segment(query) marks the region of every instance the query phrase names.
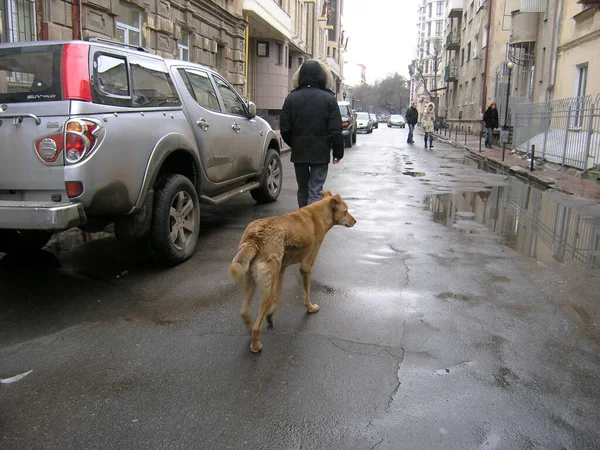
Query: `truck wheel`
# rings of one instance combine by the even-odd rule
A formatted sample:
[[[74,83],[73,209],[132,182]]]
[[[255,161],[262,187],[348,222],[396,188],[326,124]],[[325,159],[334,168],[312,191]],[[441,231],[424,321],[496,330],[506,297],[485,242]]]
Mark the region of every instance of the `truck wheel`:
[[[356,143],[357,141],[357,132],[355,128],[352,135],[352,143]]]
[[[171,174],[160,179],[155,190],[152,217],[152,222],[148,236],[148,242],[151,256],[159,263],[170,266],[175,266],[190,258],[196,248],[200,227],[200,203],[194,185],[187,177],[177,174]]]
[[[352,136],[350,135],[344,137],[344,141],[345,147],[350,148],[351,148],[353,143]]]
[[[27,252],[38,250],[45,246],[52,236],[54,232],[43,230],[0,230],[0,252],[8,253]]]
[[[250,191],[252,198],[258,203],[268,203],[276,201],[281,191],[283,178],[282,164],[278,153],[274,149],[269,149],[267,155],[261,178],[261,186]]]

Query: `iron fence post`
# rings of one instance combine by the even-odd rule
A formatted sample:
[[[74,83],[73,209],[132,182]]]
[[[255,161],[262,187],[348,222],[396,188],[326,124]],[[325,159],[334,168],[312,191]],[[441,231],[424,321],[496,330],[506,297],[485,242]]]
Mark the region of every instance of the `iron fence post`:
[[[480,131],[479,136],[480,134],[479,143],[479,153],[481,153],[481,147],[482,135],[482,131]]]
[[[571,117],[572,108],[569,108],[567,118],[565,129],[565,135],[561,165],[564,166],[566,156],[567,147],[568,145],[569,129]]]
[[[467,142],[467,133],[465,130],[464,135],[464,144],[466,148]]]
[[[542,152],[542,160],[545,160],[545,157],[547,145],[547,140],[550,127],[552,112],[552,108],[548,104],[548,108],[546,110],[546,127],[544,135],[543,147]]]
[[[530,172],[533,172],[534,170],[534,165],[535,149],[535,145],[532,145],[531,148],[531,159],[530,168]]]
[[[590,115],[588,131],[586,142],[585,157],[583,167],[583,171],[587,173],[587,169],[593,133],[593,121],[595,112],[595,108],[593,102],[590,111]]]
[[[457,142],[458,127],[456,127],[455,130],[455,142]]]

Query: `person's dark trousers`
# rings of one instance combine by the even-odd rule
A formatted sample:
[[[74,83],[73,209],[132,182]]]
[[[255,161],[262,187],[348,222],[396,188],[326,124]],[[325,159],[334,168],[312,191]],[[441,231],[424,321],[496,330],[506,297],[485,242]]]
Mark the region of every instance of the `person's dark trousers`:
[[[429,141],[429,148],[433,148],[433,144],[432,146],[433,140],[433,133],[431,132],[425,132],[424,137],[424,144],[425,148],[428,148],[428,139]]]
[[[487,130],[487,134],[486,138],[485,145],[487,148],[493,148],[493,144],[492,146],[493,140],[493,128],[488,127]]]
[[[415,125],[410,123],[408,124],[409,132],[407,142],[408,143],[414,143],[413,134]]]
[[[297,196],[299,208],[309,205],[321,199],[322,197],[320,193],[323,189],[327,176],[329,164],[319,164],[295,163],[294,165],[296,178],[298,187]]]

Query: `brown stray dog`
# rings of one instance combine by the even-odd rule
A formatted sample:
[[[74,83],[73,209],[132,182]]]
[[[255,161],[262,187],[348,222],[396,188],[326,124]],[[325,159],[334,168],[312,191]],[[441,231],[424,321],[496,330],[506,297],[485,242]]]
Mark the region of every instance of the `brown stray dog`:
[[[285,270],[289,265],[301,264],[300,271],[302,275],[305,294],[304,303],[309,313],[319,312],[319,306],[310,302],[310,285],[312,268],[326,233],[335,225],[351,227],[357,222],[348,212],[347,205],[338,194],[334,196],[328,191],[321,191],[323,199],[286,215],[255,220],[248,225],[242,237],[238,251],[229,268],[229,276],[236,281],[244,278],[244,298],[241,310],[242,317],[252,335],[250,350],[258,353],[262,348],[259,338],[265,318],[272,327],[275,315],[282,301],[282,286]],[[253,326],[248,309],[255,290],[258,285],[262,297],[259,316]]]

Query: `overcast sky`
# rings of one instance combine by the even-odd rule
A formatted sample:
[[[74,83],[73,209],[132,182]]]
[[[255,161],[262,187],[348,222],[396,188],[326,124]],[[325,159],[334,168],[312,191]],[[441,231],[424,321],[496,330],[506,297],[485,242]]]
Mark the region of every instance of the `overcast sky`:
[[[370,84],[391,74],[397,72],[408,78],[408,65],[414,57],[417,38],[417,11],[419,0],[344,0],[344,12],[342,25],[345,32],[345,38],[349,36],[348,51],[344,55],[345,62],[344,73],[345,83],[352,85],[360,82],[360,68],[355,64],[365,64],[367,81]]]

